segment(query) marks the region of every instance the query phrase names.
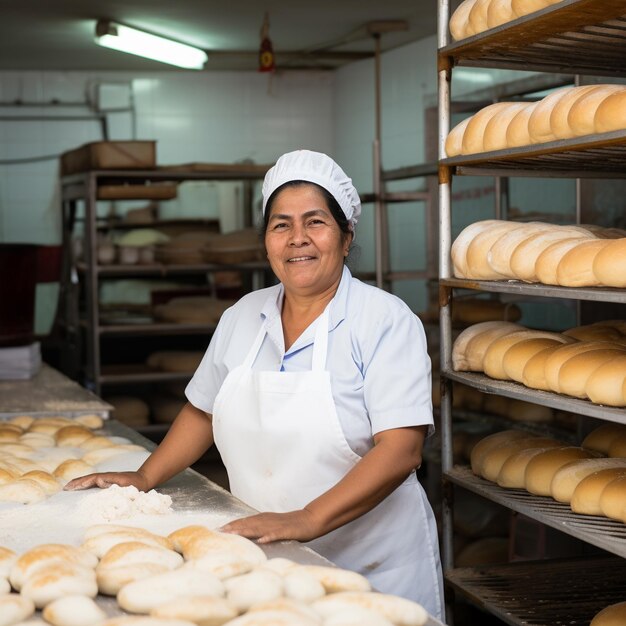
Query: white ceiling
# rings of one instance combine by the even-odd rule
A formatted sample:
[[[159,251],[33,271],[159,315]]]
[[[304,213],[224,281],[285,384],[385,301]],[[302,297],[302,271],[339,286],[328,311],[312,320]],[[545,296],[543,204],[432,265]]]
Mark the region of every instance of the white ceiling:
[[[406,21],[407,30],[384,34],[381,39],[382,50],[386,50],[434,34],[436,30],[436,0],[267,0],[263,3],[252,0],[83,0],[0,0],[0,70],[162,70],[171,67],[99,47],[92,41],[96,19],[108,19],[140,28],[203,48],[210,54],[205,69],[228,70],[256,69],[261,26],[266,9],[270,17],[270,36],[274,46],[277,68],[333,67],[352,59],[347,55],[343,58],[329,58],[328,52],[372,54],[375,40],[365,32],[368,23],[391,20]],[[336,43],[351,35],[350,43],[305,55],[301,52]]]

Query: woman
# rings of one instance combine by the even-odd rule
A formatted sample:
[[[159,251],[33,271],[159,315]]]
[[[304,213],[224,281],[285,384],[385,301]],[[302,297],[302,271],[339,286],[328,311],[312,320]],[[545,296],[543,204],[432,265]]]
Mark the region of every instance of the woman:
[[[422,325],[399,298],[354,279],[345,265],[361,208],[358,193],[340,167],[326,155],[302,150],[283,155],[267,173],[263,186],[264,233],[268,259],[281,284],[248,294],[223,315],[202,362],[186,389],[187,401],[163,442],[137,472],[92,475],[71,481],[70,490],[132,484],[143,490],[149,490],[194,463],[214,441],[226,466],[232,494],[263,513],[230,522],[223,529],[264,543],[291,539],[303,542],[338,565],[367,575],[375,589],[417,600],[434,616],[442,617],[443,592],[434,516],[414,471],[420,465],[423,444],[428,431],[433,429],[429,364]]]

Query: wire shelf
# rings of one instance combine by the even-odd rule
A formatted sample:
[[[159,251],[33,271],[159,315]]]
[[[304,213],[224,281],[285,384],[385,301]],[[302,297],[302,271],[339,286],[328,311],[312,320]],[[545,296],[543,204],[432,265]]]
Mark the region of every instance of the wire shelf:
[[[448,480],[483,497],[527,516],[560,531],[603,549],[617,556],[626,557],[626,524],[600,516],[590,516],[573,513],[568,505],[556,501],[548,497],[537,496],[520,489],[504,489],[495,484],[475,476],[467,466],[455,466],[444,475]]]
[[[439,52],[440,58],[449,59],[456,65],[480,66],[511,69],[618,76],[626,76],[626,66],[623,61],[626,50],[626,0],[599,1],[593,0],[565,0],[560,3],[441,48]]]

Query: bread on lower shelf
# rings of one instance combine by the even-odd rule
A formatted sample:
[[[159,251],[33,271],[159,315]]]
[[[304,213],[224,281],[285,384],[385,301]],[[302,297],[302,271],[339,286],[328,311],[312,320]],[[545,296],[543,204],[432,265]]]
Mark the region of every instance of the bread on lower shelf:
[[[594,616],[589,626],[623,626],[626,622],[626,601],[625,601],[607,607]]]

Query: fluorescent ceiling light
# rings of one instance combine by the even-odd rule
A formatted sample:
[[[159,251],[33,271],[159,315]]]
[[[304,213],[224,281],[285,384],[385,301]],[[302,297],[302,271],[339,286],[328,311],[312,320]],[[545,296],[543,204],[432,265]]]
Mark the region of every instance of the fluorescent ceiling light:
[[[100,45],[109,48],[189,69],[202,69],[208,57],[203,50],[162,37],[150,34],[127,26],[104,20],[99,20],[96,25],[96,32],[95,41]]]

